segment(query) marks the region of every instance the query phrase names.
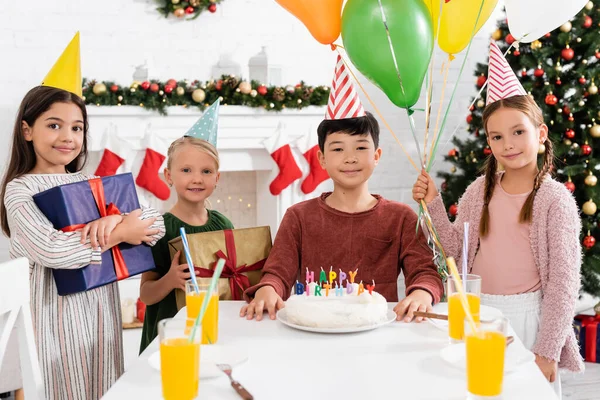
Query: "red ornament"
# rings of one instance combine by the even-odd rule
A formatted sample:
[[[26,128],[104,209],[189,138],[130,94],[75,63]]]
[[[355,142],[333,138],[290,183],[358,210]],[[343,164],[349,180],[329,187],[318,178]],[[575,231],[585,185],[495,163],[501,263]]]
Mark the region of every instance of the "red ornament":
[[[524,68],[521,72],[522,77],[526,77],[527,75],[527,70]]]
[[[569,114],[568,120],[569,122],[573,122],[574,120],[573,114]]]
[[[592,148],[588,143],[585,144],[581,146],[582,154],[586,156],[590,155],[592,152]]]
[[[520,55],[520,51],[518,50],[514,50],[512,54],[515,56],[519,56]]]
[[[487,156],[491,155],[492,153],[492,152],[491,148],[487,147],[485,147],[483,151],[484,155]]]
[[[262,95],[262,96],[266,95],[268,91],[266,86],[264,85],[259,85],[257,89],[258,94]]]
[[[561,51],[561,56],[564,60],[569,61],[573,59],[574,57],[574,50],[568,47]]]
[[[174,86],[165,86],[164,91],[168,94],[172,93],[173,89],[174,91]]]
[[[450,151],[449,149],[448,156],[451,157],[457,157],[458,153],[457,149],[451,149]]]
[[[211,13],[215,13],[217,11],[217,7],[216,4],[213,3],[209,5],[208,9]]]
[[[569,139],[573,139],[575,136],[575,131],[572,129],[567,129],[565,133],[565,137]]]
[[[559,77],[558,79],[557,77],[556,81],[556,85],[561,85],[562,83],[562,82]]]
[[[190,6],[186,7],[185,12],[187,14],[193,14],[195,10],[194,8],[195,7]]]
[[[118,85],[114,84],[115,85],[112,85],[110,89],[113,93],[118,91],[119,88]]]
[[[475,108],[472,104],[469,109],[470,112],[471,110],[471,112],[475,110]]]
[[[534,76],[539,78],[543,76],[545,72],[541,67],[539,67],[534,70]]]
[[[487,79],[484,75],[480,75],[477,79],[476,83],[479,88],[483,87]]]
[[[215,88],[218,92],[219,91],[222,89],[222,84],[223,84],[222,80],[218,80],[215,84]]]
[[[456,204],[452,204],[449,208],[449,212],[451,216],[456,216],[458,212],[458,208]]]
[[[584,84],[586,83],[586,79],[585,76],[581,76],[578,80],[580,84]]]
[[[551,36],[551,34],[549,33],[547,33],[543,36],[546,38],[550,38]]]
[[[589,235],[584,238],[582,243],[583,245],[586,249],[590,249],[595,245],[596,241],[596,240],[593,236]]]
[[[177,85],[177,81],[174,79],[169,79],[166,84],[165,86],[169,86],[176,87]]]
[[[568,180],[570,181],[565,182],[565,186],[572,194],[575,190],[575,185],[572,181]]]
[[[584,18],[584,21],[582,26],[587,29],[588,27],[589,29],[592,25],[593,21],[591,17],[586,15]]]
[[[509,33],[505,38],[506,43],[510,45],[515,41],[515,39],[512,35],[512,34]]]
[[[600,51],[597,50],[595,53],[595,57],[598,59],[600,59]]]
[[[570,108],[568,106],[564,106],[562,111],[563,111],[564,114],[570,114],[571,112]]]
[[[152,92],[156,92],[154,93],[158,92],[159,88],[159,85],[155,83],[152,83],[150,86],[150,91]]]
[[[466,118],[466,121],[469,125],[472,122],[473,118],[473,116],[472,115],[468,115]]]
[[[556,105],[558,102],[558,98],[554,95],[551,93],[545,97],[545,103],[548,105]]]
[[[150,87],[150,82],[146,81],[145,81],[141,83],[141,86],[143,90],[148,90]]]

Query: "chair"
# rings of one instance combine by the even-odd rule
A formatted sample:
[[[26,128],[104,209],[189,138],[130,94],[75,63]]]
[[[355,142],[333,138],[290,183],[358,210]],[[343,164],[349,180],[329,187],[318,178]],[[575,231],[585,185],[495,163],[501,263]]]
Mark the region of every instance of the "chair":
[[[24,395],[27,400],[44,400],[44,386],[36,349],[30,306],[29,263],[24,257],[0,264],[0,368],[6,371],[0,377],[0,392],[12,391],[20,387],[10,387],[17,385],[23,387]],[[18,377],[19,367],[20,360],[22,383],[20,383]],[[18,347],[14,348],[7,345],[18,342]]]

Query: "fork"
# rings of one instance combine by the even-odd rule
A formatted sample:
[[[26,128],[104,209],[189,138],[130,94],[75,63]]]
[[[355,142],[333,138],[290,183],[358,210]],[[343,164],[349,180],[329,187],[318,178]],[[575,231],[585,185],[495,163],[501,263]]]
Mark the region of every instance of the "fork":
[[[253,400],[253,396],[238,382],[232,378],[232,367],[228,364],[217,364],[217,367],[223,371],[229,378],[231,382],[231,386],[235,389],[242,399],[247,400]]]

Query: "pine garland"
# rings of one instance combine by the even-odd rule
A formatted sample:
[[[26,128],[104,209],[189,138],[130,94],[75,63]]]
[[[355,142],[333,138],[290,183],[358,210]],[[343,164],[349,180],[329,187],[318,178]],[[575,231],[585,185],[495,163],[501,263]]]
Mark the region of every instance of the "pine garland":
[[[178,0],[156,0],[161,5],[156,9],[166,18],[172,15],[181,19],[191,20],[195,19],[203,12],[207,10],[212,13],[215,13],[217,9],[217,3],[219,3],[223,0],[188,0],[184,1]]]
[[[186,80],[178,81],[172,79],[165,82],[154,80],[139,82],[134,82],[128,86],[122,86],[110,81],[83,80],[83,97],[86,104],[101,106],[115,106],[134,105],[157,111],[162,115],[166,115],[166,109],[171,106],[196,107],[202,110],[220,98],[223,105],[238,105],[256,108],[263,108],[268,111],[280,111],[285,108],[300,109],[310,106],[326,106],[330,89],[326,86],[307,86],[303,81],[294,86],[290,85],[284,87],[263,85],[256,81],[244,81],[233,75],[229,76],[223,75],[221,79],[202,82],[196,80],[191,82]]]

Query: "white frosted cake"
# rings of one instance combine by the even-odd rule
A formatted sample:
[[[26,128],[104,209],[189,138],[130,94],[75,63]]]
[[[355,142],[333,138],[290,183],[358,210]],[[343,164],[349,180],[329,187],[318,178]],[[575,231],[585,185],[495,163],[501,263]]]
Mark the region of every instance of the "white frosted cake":
[[[314,288],[317,284],[309,283],[311,295],[301,294],[293,294],[285,303],[286,317],[290,323],[302,326],[318,328],[355,328],[375,325],[387,321],[388,306],[385,298],[374,290],[370,293],[365,290],[358,296],[358,285],[354,283],[352,293],[348,294],[345,288],[342,295],[336,295],[334,290],[330,290],[327,296],[325,289],[321,289],[321,295],[314,295]]]

